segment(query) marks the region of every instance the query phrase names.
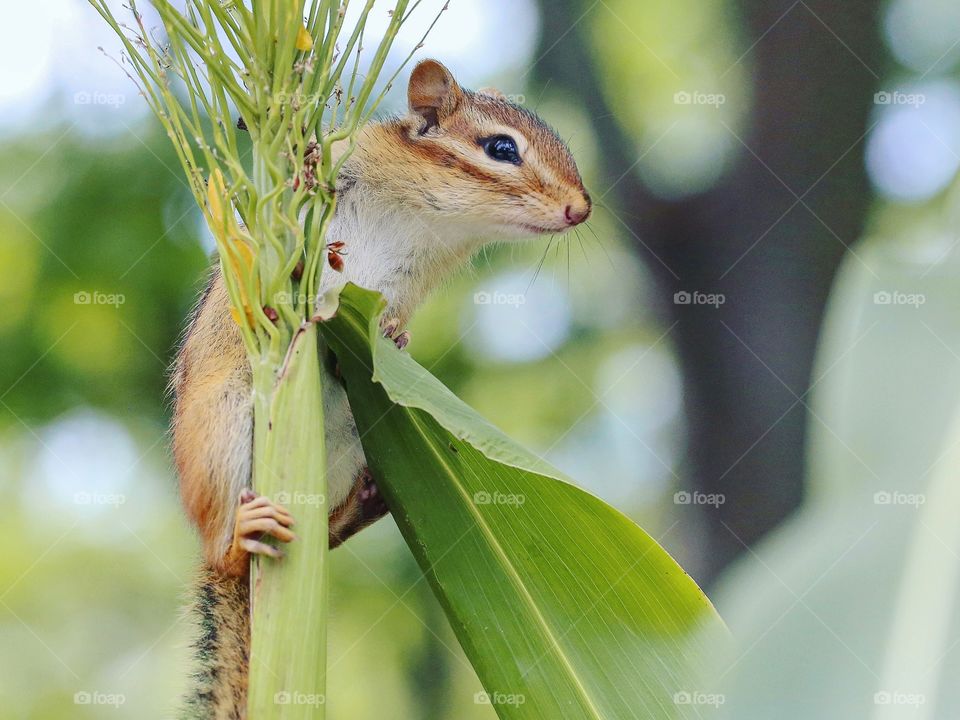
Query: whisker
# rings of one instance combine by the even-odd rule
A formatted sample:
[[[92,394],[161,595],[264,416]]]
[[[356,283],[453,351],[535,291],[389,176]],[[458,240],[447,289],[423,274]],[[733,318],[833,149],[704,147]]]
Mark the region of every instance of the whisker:
[[[578,232],[577,237],[578,241],[581,248],[582,253],[584,256],[585,262],[589,265],[590,260],[585,248],[582,238]]]
[[[553,270],[553,284],[555,288],[557,284],[557,269],[560,265],[559,261],[560,257],[560,248],[564,243],[565,237],[561,234],[558,241],[557,239],[557,246],[553,250],[553,257],[554,261]]]
[[[587,223],[582,226],[591,232],[598,243],[601,243],[600,239],[592,225],[588,223]]]
[[[532,279],[525,291],[525,294],[528,293],[538,277],[555,236],[556,235],[551,235],[548,241],[548,243],[539,263]]]
[[[611,267],[616,267],[612,259],[609,254],[605,245],[602,241],[594,228],[589,223],[585,223],[582,227],[584,227],[589,230],[594,236],[599,246],[604,253],[611,265]]]

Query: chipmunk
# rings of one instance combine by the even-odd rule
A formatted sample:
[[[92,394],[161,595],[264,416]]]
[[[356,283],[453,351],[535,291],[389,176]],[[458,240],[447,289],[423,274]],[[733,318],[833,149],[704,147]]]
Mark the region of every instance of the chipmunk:
[[[426,295],[474,254],[485,243],[500,238],[560,233],[587,220],[592,206],[571,153],[562,140],[532,112],[514,105],[496,90],[467,91],[439,61],[424,60],[413,69],[408,83],[408,114],[364,127],[336,182],[337,207],[326,237],[345,247],[343,271],[323,273],[321,292],[335,292],[348,281],[381,292],[389,303],[382,329],[402,349],[410,337],[403,328]],[[185,512],[200,531],[205,565],[196,600],[201,630],[197,648],[201,666],[187,704],[191,718],[245,718],[249,637],[248,573],[250,553],[280,558],[282,550],[262,540],[266,535],[284,544],[295,540],[289,510],[250,490],[253,422],[251,371],[222,277],[215,271],[190,323],[173,368],[173,447]],[[368,471],[345,391],[327,368],[323,380],[329,516],[329,541],[331,549],[386,513],[386,508]]]

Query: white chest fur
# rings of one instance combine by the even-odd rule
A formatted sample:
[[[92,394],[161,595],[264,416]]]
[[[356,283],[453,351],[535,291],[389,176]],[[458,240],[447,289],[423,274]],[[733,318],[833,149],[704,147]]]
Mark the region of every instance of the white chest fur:
[[[344,241],[344,271],[339,273],[327,268],[321,282],[321,292],[338,289],[348,282],[380,291],[388,301],[387,316],[399,319],[402,327],[427,294],[454,271],[466,263],[477,244],[459,234],[455,222],[441,227],[435,219],[427,219],[410,209],[378,203],[357,184],[342,197],[328,232],[328,241]]]
[[[466,263],[475,245],[457,232],[455,225],[441,227],[404,208],[382,206],[359,186],[355,186],[341,199],[327,235],[328,242],[343,241],[343,273],[325,267],[322,277],[321,293],[337,291],[348,282],[380,291],[388,301],[387,316],[398,320],[403,328],[424,297],[452,272]],[[334,508],[345,499],[365,463],[358,432],[345,394],[339,380],[325,371],[324,384],[325,435],[327,458],[328,508]]]

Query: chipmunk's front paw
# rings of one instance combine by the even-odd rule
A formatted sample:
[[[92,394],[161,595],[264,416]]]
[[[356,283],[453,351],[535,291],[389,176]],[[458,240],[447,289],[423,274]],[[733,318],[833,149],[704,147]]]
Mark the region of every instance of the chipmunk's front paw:
[[[381,318],[380,326],[384,336],[389,339],[392,339],[398,349],[403,350],[408,344],[410,340],[410,332],[405,330],[400,331],[400,322],[398,318],[388,318]]]
[[[240,497],[240,502],[235,521],[233,541],[223,562],[229,571],[236,575],[241,575],[246,572],[250,554],[258,554],[281,559],[285,554],[275,546],[262,541],[263,536],[270,536],[284,543],[293,541],[297,538],[289,528],[295,523],[287,509],[264,496],[257,496],[252,490],[244,490]]]

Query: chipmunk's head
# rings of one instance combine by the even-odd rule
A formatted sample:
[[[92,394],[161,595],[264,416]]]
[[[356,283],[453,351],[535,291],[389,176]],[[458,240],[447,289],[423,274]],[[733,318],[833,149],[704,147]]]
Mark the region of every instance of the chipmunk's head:
[[[381,170],[377,173],[385,185],[394,185],[402,177],[406,188],[383,188],[423,216],[435,216],[440,223],[456,224],[468,234],[525,235],[563,232],[585,221],[591,213],[591,202],[569,149],[556,133],[533,113],[514,104],[495,89],[472,92],[462,89],[445,66],[431,59],[420,62],[411,73],[408,89],[409,114],[404,118],[381,126],[380,132],[393,135],[394,142],[379,143]]]

